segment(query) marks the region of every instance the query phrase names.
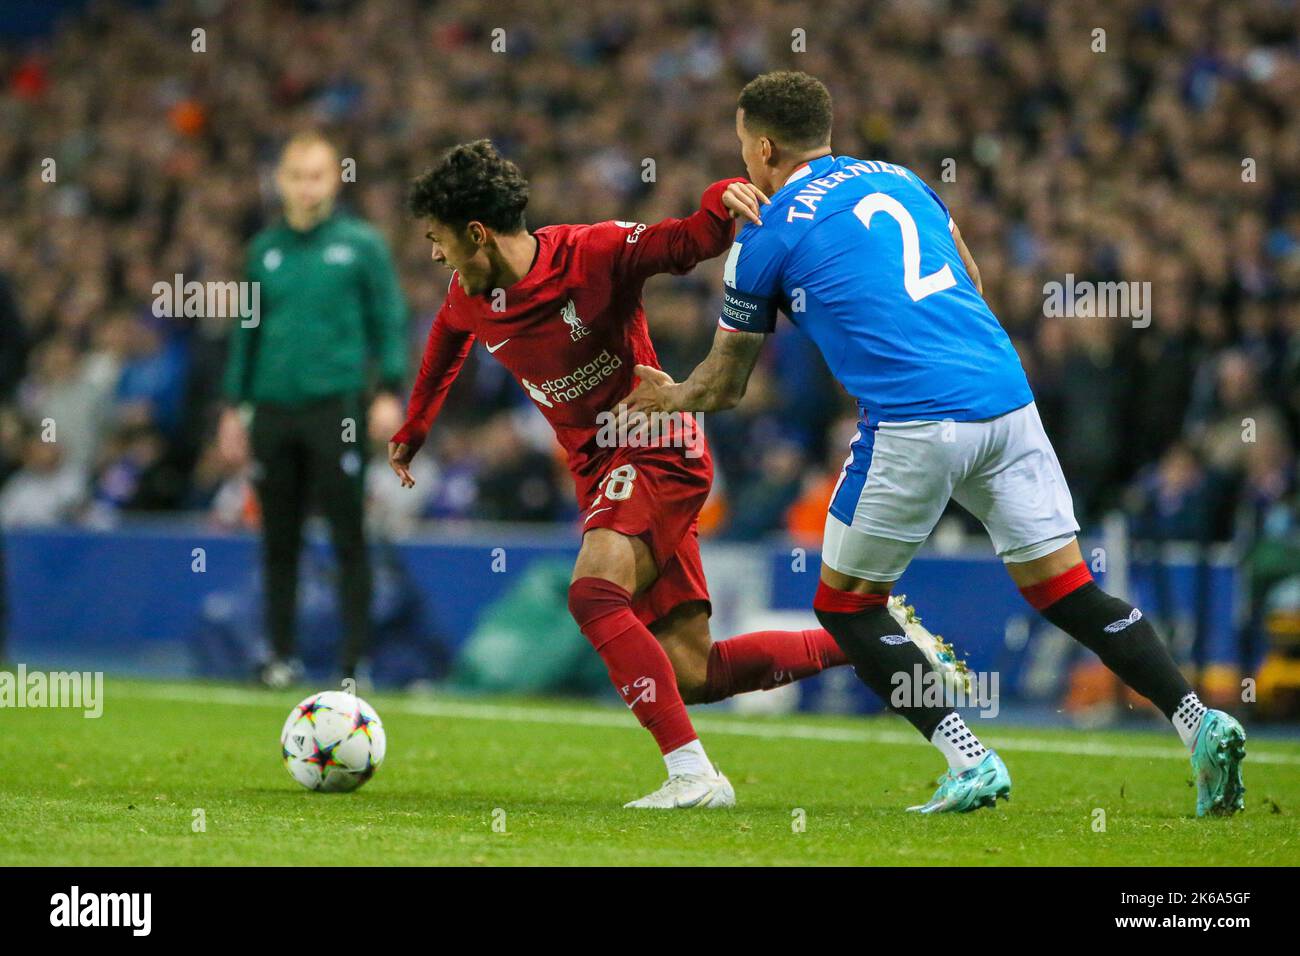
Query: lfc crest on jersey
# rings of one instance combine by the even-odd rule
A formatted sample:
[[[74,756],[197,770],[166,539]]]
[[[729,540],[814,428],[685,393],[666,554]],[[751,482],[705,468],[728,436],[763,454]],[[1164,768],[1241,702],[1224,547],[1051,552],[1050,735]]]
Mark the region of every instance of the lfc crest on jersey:
[[[561,311],[561,317],[569,327],[571,339],[576,341],[589,334],[590,330],[584,325],[576,312],[576,308],[573,300],[569,299]]]

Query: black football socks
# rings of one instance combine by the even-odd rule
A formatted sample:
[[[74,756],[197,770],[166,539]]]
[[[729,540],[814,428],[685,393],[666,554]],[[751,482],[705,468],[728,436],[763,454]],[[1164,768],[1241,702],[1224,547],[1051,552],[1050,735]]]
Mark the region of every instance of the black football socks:
[[[1165,644],[1139,609],[1101,590],[1092,579],[1086,565],[1081,564],[1048,581],[1021,590],[1026,599],[1050,622],[1091,650],[1128,686],[1150,700],[1172,721],[1186,744],[1191,745],[1206,709],[1175,663]]]
[[[906,694],[901,706],[895,706],[895,675],[904,674],[910,681],[914,675],[932,672],[933,668],[921,651],[887,609],[888,595],[855,593],[835,590],[820,582],[813,608],[823,627],[831,634],[851,663],[859,679],[897,713],[904,717],[927,739],[931,739],[942,721],[956,711],[951,707],[922,705],[918,695]]]

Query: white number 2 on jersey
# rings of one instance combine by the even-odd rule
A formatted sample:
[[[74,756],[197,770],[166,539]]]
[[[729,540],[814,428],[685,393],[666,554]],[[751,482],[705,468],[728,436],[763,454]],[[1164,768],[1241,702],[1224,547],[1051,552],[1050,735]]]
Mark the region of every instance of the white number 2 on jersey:
[[[925,276],[920,275],[920,251],[918,231],[914,219],[903,205],[887,194],[878,192],[866,196],[857,203],[853,211],[866,228],[870,229],[870,222],[875,213],[883,212],[896,220],[900,228],[902,242],[905,289],[913,301],[919,301],[927,296],[954,286],[956,282],[948,263],[935,272]]]

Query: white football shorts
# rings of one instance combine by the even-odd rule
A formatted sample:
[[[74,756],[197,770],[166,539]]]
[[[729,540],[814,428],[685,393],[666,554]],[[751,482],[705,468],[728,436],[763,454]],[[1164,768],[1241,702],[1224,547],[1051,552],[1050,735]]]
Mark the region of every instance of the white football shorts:
[[[833,495],[825,528],[822,557],[827,566],[846,575],[877,581],[897,581],[940,518],[951,498],[984,523],[997,554],[1008,564],[1029,561],[1059,549],[1073,540],[1079,529],[1067,484],[1033,402],[993,419],[963,422],[949,420],[861,423]]]

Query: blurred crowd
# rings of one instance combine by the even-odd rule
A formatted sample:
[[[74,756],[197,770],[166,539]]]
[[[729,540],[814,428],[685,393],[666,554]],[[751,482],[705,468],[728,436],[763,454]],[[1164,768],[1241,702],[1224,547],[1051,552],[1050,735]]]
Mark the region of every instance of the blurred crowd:
[[[201,509],[228,527],[258,520],[244,471],[214,434],[230,319],[158,319],[151,310],[154,282],[239,279],[246,240],[277,213],[271,175],[279,147],[292,131],[318,126],[357,164],[342,201],[389,237],[412,308],[412,368],[448,281],[404,207],[405,185],[445,145],[489,135],[532,182],[529,225],[617,218],[650,221],[691,211],[708,182],[743,172],[733,128],[735,95],[746,80],[769,68],[801,68],[824,79],[836,99],[835,151],[910,166],[947,202],[981,268],[987,298],[1018,346],[1086,527],[1123,507],[1146,538],[1200,541],[1296,534],[1300,407],[1300,6],[1275,0],[1076,0],[1056,4],[986,0],[668,2],[596,5],[508,0],[89,3],[44,40],[0,45],[0,375],[0,522],[113,524],[124,512]],[[743,408],[705,421],[718,465],[717,490],[703,521],[707,533],[747,540],[784,530],[815,542],[854,426],[853,409],[800,332],[785,324],[766,352]],[[418,465],[417,493],[399,493],[375,428],[371,483],[374,520],[392,534],[411,528],[412,519],[560,521],[577,511],[546,425],[507,374],[476,348]],[[680,378],[706,353],[715,323],[722,262],[710,262],[688,277],[652,280],[645,300],[662,366]],[[1122,317],[1047,317],[1043,285],[1066,279],[1150,283],[1150,323]]]

